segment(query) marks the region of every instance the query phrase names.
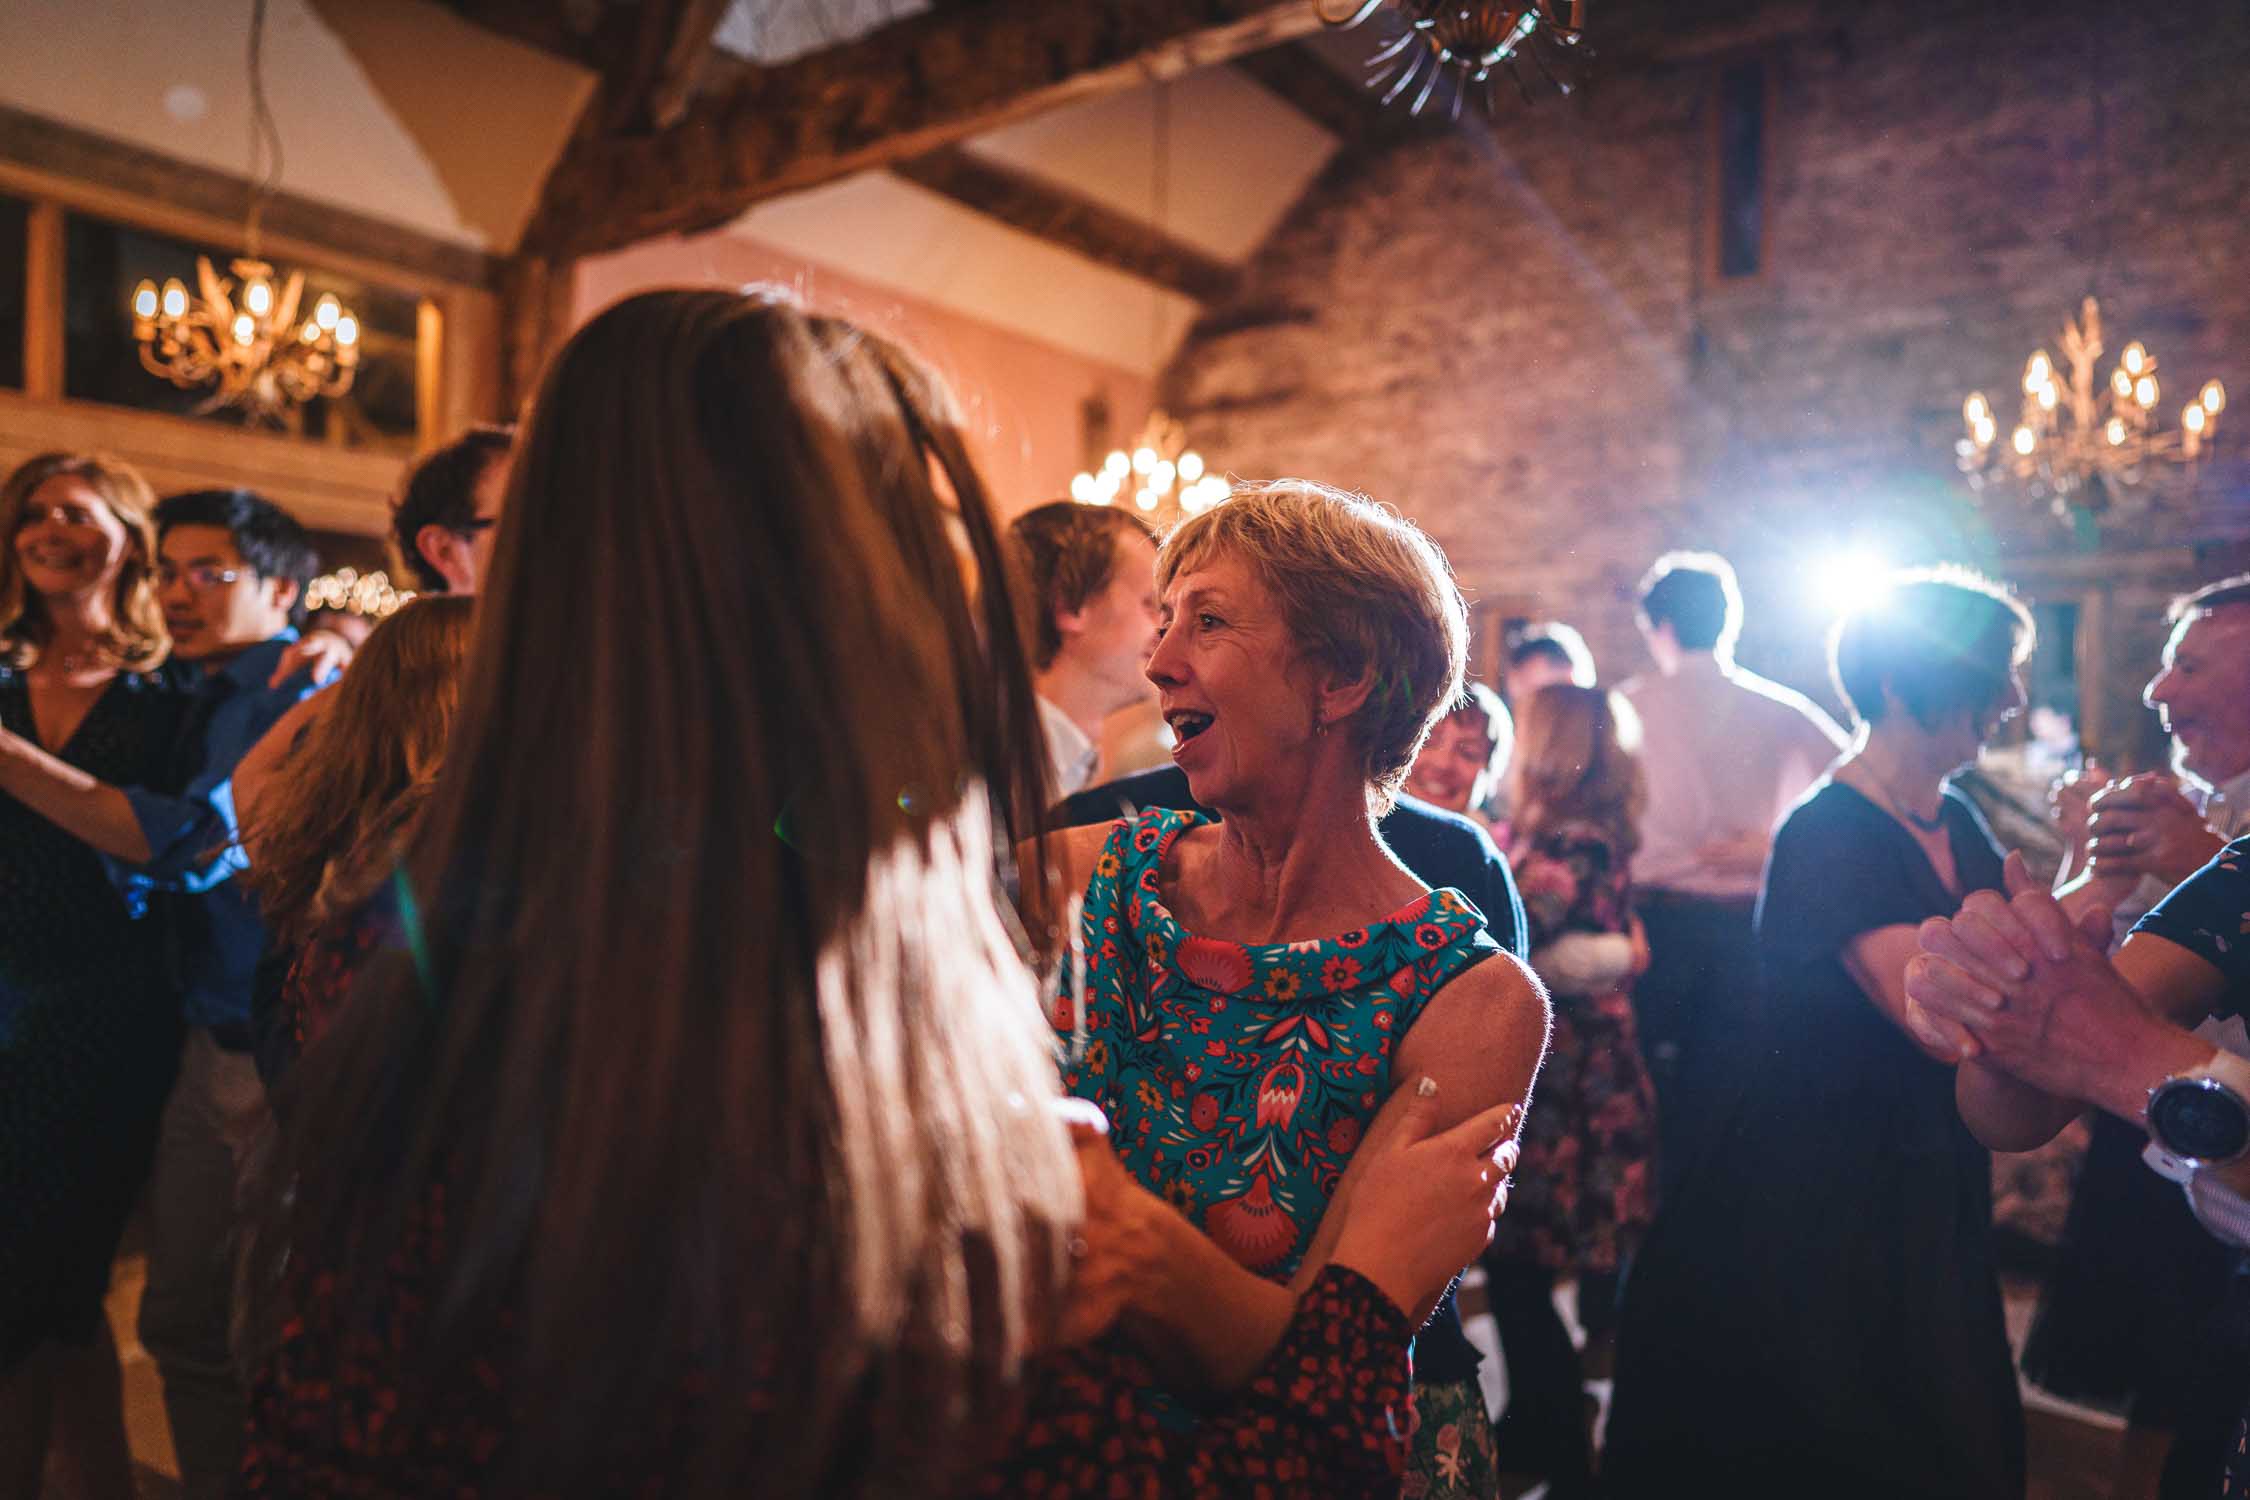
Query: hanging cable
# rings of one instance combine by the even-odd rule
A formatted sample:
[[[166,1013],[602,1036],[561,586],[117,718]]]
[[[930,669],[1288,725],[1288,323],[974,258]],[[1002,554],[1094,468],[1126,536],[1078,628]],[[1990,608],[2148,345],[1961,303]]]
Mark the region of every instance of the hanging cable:
[[[253,0],[247,52],[248,92],[250,111],[250,196],[246,219],[245,247],[247,255],[256,259],[262,214],[266,201],[278,189],[283,169],[281,135],[265,91],[262,58],[263,40],[268,0]]]

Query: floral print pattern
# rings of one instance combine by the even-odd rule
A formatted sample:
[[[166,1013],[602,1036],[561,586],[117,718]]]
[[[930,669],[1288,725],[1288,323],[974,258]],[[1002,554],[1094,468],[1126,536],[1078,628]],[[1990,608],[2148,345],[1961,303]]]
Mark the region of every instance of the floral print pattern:
[[[1492,1254],[1528,1259],[1557,1272],[1616,1272],[1653,1220],[1655,1105],[1653,1085],[1641,1054],[1629,994],[1623,988],[1595,996],[1554,994],[1551,1041],[1523,1131],[1521,1156],[1507,1212],[1497,1227]],[[1526,910],[1535,966],[1540,948],[1567,933],[1622,934],[1631,926],[1627,866],[1605,829],[1575,819],[1559,824],[1511,857]]]
[[[1065,1090],[1100,1104],[1112,1121],[1111,1140],[1135,1178],[1170,1201],[1245,1267],[1278,1280],[1292,1275],[1369,1120],[1389,1090],[1392,1052],[1431,998],[1453,976],[1498,950],[1474,904],[1452,888],[1433,891],[1378,922],[1325,939],[1252,946],[1186,932],[1162,903],[1162,863],[1177,837],[1208,820],[1195,813],[1153,809],[1114,828],[1086,891],[1082,926],[1087,956],[1086,1046],[1065,1068]],[[1051,1019],[1067,1041],[1077,1016],[1072,995],[1060,993]]]

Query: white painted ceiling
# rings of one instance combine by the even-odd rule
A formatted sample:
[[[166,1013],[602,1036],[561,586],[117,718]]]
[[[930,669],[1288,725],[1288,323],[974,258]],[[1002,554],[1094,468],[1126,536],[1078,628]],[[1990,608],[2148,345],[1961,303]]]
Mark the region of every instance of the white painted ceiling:
[[[587,70],[476,27],[429,0],[270,0],[264,73],[284,144],[284,190],[501,254],[512,247],[593,83]],[[730,232],[915,298],[1139,371],[1159,368],[1196,312],[1187,299],[959,207],[883,171],[759,206]],[[1237,265],[1247,260],[1337,148],[1335,139],[1234,70],[1218,66],[1171,82],[1078,102],[964,143],[975,154],[1152,224],[1208,256]],[[0,103],[238,176],[245,171],[249,135],[245,51],[252,0],[0,0]],[[928,9],[929,0],[735,0],[717,35],[722,48],[770,66]],[[1157,121],[1160,86],[1168,123],[1160,152]]]
[[[548,166],[568,135],[592,77],[573,65],[494,36],[423,0],[269,0],[264,66],[267,92],[283,138],[283,190],[359,211],[470,247],[506,250],[520,232]],[[247,170],[249,134],[246,53],[251,0],[0,0],[0,103],[240,177]]]

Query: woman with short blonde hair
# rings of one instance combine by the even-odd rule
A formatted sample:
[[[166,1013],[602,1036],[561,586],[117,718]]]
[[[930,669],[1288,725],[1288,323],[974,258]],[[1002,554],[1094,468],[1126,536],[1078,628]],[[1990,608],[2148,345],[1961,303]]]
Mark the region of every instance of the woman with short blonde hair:
[[[1528,975],[1487,933],[1484,917],[1459,890],[1429,890],[1382,843],[1374,819],[1393,803],[1429,727],[1461,694],[1467,613],[1441,552],[1411,523],[1365,497],[1292,479],[1244,488],[1172,532],[1158,559],[1163,637],[1148,666],[1195,802],[1220,816],[1162,810],[1063,836],[1059,867],[1082,872],[1086,989],[1060,996],[1056,1016],[1072,1047],[1065,1085],[1111,1114],[1111,1139],[1133,1177],[1180,1208],[1224,1254],[1201,1283],[1211,1302],[1179,1313],[1180,1335],[1222,1387],[1263,1354],[1328,1251],[1319,1227],[1381,1102],[1399,1079],[1434,1078],[1449,1120],[1526,1097],[1546,1041],[1546,1006]],[[1474,1378],[1417,1388],[1422,1417],[1412,1462],[1431,1496],[1492,1495],[1498,1485],[1481,1397]]]

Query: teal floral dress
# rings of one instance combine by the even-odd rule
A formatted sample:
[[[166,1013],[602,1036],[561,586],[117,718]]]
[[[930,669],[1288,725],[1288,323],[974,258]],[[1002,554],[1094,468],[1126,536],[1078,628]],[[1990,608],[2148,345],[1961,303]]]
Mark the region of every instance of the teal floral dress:
[[[1430,892],[1382,921],[1326,939],[1258,946],[1200,936],[1183,929],[1161,902],[1160,868],[1175,839],[1208,819],[1193,813],[1154,809],[1116,826],[1096,862],[1084,905],[1085,1013],[1082,1037],[1067,979],[1051,1020],[1072,1045],[1064,1076],[1065,1090],[1103,1106],[1118,1153],[1137,1180],[1172,1204],[1245,1267],[1279,1281],[1293,1275],[1351,1155],[1391,1085],[1392,1052],[1439,989],[1454,976],[1499,950],[1473,903],[1452,888]]]

